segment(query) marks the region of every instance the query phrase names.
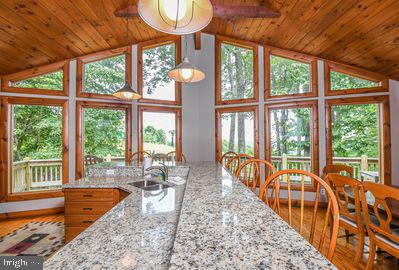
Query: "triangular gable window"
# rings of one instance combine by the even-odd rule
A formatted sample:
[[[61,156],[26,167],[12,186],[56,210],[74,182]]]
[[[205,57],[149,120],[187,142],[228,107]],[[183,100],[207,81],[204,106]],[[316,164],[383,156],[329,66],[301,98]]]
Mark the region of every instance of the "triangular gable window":
[[[60,71],[57,71],[38,76],[27,79],[16,81],[11,81],[11,87],[24,88],[36,89],[57,90],[62,90],[63,88],[63,71],[59,70]]]
[[[355,89],[376,87],[380,86],[380,83],[378,82],[373,81],[345,74],[331,70],[330,76],[331,84],[331,90]]]

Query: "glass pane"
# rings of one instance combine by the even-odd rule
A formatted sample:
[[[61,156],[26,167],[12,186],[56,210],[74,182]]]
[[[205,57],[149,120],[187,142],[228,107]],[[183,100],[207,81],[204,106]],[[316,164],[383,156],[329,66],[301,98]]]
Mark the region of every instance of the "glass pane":
[[[123,86],[125,81],[125,55],[124,54],[109,58],[94,62],[88,63],[84,65],[84,92],[88,93],[107,94],[112,94]]]
[[[62,182],[62,108],[57,106],[16,105],[13,105],[12,122],[12,193],[27,192],[61,188]]]
[[[271,137],[272,159],[272,163],[278,170],[291,169],[305,170],[306,171],[312,172],[311,161],[311,149],[312,145],[311,138],[311,108],[290,108],[285,109],[277,109],[271,111]],[[302,178],[293,175],[290,180],[300,182]],[[307,180],[307,185],[311,183],[311,179],[304,179]]]
[[[223,113],[221,116],[221,123],[222,155],[229,151],[233,151],[237,153],[244,153],[251,156],[254,156],[254,112],[250,111],[248,112],[243,112]]]
[[[330,74],[331,86],[331,90],[352,89],[362,88],[377,87],[379,86],[379,83],[359,78],[344,74],[333,71],[332,70]]]
[[[253,50],[248,49],[227,44],[221,44],[221,94],[222,100],[248,99],[254,97],[254,93],[253,91],[254,87],[253,60]]]
[[[311,78],[310,65],[308,64],[277,56],[271,55],[270,58],[270,87],[272,96],[281,95],[294,94],[309,93],[311,90],[310,86],[311,82]]]
[[[168,77],[168,72],[175,67],[175,43],[144,50],[143,51],[143,96],[144,98],[160,100],[175,101],[175,82]]]
[[[125,125],[126,115],[125,110],[107,109],[84,108],[84,154],[85,160],[91,157],[95,164],[104,161],[110,162],[113,161],[125,161],[126,129]]]
[[[54,72],[39,76],[31,78],[24,80],[12,82],[12,87],[29,88],[43,89],[50,90],[63,90],[63,71],[58,71]]]
[[[158,112],[143,112],[142,120],[143,122],[143,150],[150,152],[151,154],[155,154],[159,153],[166,154],[172,151],[176,151],[176,113]]]
[[[379,178],[379,143],[380,139],[379,128],[379,104],[362,104],[360,105],[341,105],[332,107],[332,134],[333,156],[333,163],[346,164],[354,168],[354,177],[360,180],[362,175],[368,175],[366,180],[374,177]]]

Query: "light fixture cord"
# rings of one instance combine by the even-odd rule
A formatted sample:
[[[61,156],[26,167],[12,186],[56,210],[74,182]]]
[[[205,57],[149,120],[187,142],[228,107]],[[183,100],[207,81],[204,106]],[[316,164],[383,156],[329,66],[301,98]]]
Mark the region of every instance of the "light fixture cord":
[[[188,57],[188,53],[186,52],[188,52],[187,43],[187,35],[184,36],[185,44],[185,56],[183,57]]]

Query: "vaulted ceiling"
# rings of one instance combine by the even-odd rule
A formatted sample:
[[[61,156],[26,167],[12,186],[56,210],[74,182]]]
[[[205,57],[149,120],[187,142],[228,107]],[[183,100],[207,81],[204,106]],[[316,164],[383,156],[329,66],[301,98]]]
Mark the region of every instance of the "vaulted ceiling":
[[[267,0],[269,6],[281,13],[279,18],[272,19],[268,18],[224,19],[214,18],[211,23],[203,32],[230,36],[301,52],[326,59],[356,66],[388,75],[399,80],[399,0],[336,0],[332,1],[318,0]],[[72,58],[89,53],[126,45],[124,19],[115,17],[113,12],[127,6],[127,0],[0,0],[0,76],[31,67]],[[165,35],[149,27],[139,18],[131,18],[130,23],[130,34],[129,43],[134,43]],[[236,5],[258,5],[262,0],[212,0],[216,3]],[[130,4],[138,1],[130,0]]]

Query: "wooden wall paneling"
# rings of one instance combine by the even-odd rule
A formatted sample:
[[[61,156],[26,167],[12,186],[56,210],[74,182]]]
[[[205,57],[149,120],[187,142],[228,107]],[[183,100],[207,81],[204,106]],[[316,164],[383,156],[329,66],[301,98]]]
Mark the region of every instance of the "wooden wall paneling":
[[[289,99],[294,98],[317,97],[318,95],[318,79],[317,62],[317,58],[307,55],[299,53],[292,51],[282,49],[269,46],[264,46],[264,84],[265,88],[264,91],[265,99]],[[304,63],[309,65],[310,69],[310,88],[311,88],[309,93],[293,94],[279,95],[271,96],[271,88],[270,81],[271,83],[270,72],[270,56],[273,55]]]
[[[76,173],[75,178],[78,179],[84,177],[84,117],[84,108],[103,109],[121,110],[125,111],[125,161],[128,161],[132,154],[132,105],[125,103],[109,103],[89,101],[78,101],[76,104]]]
[[[62,125],[63,123],[62,132],[62,182],[67,184],[68,178],[68,157],[69,153],[68,128],[68,100],[56,99],[30,98],[26,97],[1,97],[1,114],[0,118],[3,129],[1,135],[2,138],[0,147],[1,151],[1,174],[0,185],[1,189],[0,194],[0,202],[20,201],[25,200],[31,200],[47,198],[62,197],[64,193],[59,189],[30,192],[14,193],[11,192],[12,180],[12,163],[10,159],[12,156],[12,148],[8,146],[11,142],[12,131],[8,129],[10,116],[9,114],[12,105],[16,104],[50,106],[58,106],[62,107]]]
[[[143,96],[143,60],[142,55],[144,50],[149,49],[160,46],[170,44],[175,44],[175,57],[176,65],[180,64],[182,55],[181,52],[181,38],[178,36],[166,36],[168,37],[163,37],[143,42],[137,44],[137,59],[138,57],[137,66],[137,81],[138,89],[139,93]],[[163,100],[144,98],[140,99],[139,102],[148,103],[170,105],[176,105],[180,106],[182,103],[182,96],[181,92],[182,88],[182,84],[175,81],[175,101]]]
[[[259,137],[258,120],[259,122],[258,113],[258,106],[254,105],[252,106],[244,106],[234,107],[216,108],[215,111],[215,160],[220,160],[222,153],[222,140],[221,135],[222,137],[221,130],[222,130],[221,121],[222,114],[226,113],[245,112],[254,112],[254,157],[257,158],[259,157]]]
[[[245,103],[257,102],[259,100],[258,89],[258,45],[255,43],[224,36],[218,35],[215,42],[215,104],[218,105],[236,104]],[[254,94],[253,98],[249,98],[229,100],[222,100],[221,77],[221,49],[222,43],[231,45],[251,50],[253,51],[253,94]]]
[[[391,185],[391,151],[390,116],[390,110],[389,95],[385,95],[381,96],[358,97],[330,99],[326,100],[325,111],[326,109],[326,143],[327,165],[333,164],[332,132],[332,106],[361,104],[379,104],[379,108],[380,112],[379,116],[380,128],[379,132],[380,138],[380,162],[382,166],[380,164],[380,177],[385,185]]]

